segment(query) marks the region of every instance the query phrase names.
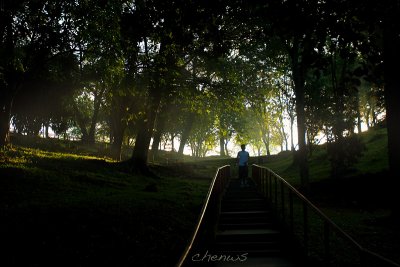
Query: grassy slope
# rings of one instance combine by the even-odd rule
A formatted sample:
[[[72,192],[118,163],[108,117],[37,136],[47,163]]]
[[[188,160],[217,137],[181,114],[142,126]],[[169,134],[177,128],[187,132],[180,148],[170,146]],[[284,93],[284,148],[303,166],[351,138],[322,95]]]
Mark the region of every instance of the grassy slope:
[[[166,167],[159,166],[155,170],[164,177],[159,181],[122,172],[117,164],[97,158],[46,152],[19,147],[0,156],[0,189],[1,235],[8,237],[0,242],[8,244],[8,258],[19,257],[21,251],[32,254],[28,261],[37,262],[51,255],[46,261],[65,259],[66,265],[77,265],[86,266],[92,263],[109,266],[145,266],[149,264],[167,266],[173,265],[186,243],[198,214],[202,200],[208,187],[208,182],[218,166],[235,162],[231,159],[215,158],[208,160],[173,163]],[[387,208],[385,180],[385,172],[387,168],[386,129],[375,129],[361,135],[367,149],[347,178],[334,180],[329,178],[330,165],[323,145],[317,148],[310,160],[310,179],[313,192],[311,198],[330,217],[364,246],[399,262],[400,233],[396,226],[385,221],[389,212]],[[298,169],[292,165],[291,153],[284,153],[270,158],[265,165],[271,168],[294,185],[299,185]],[[74,151],[87,155],[95,153],[99,156],[98,150],[90,152],[75,145]],[[145,187],[157,183],[158,192],[146,192]],[[68,151],[70,144],[62,144],[61,148],[48,147],[46,149]],[[202,178],[188,180],[183,177]],[[234,178],[236,169],[232,168]],[[40,148],[44,144],[35,144]]]
[[[366,146],[366,149],[349,176],[352,177],[363,174],[368,174],[381,172],[387,170],[388,167],[387,162],[387,148],[386,129],[372,129],[368,132],[364,132],[360,135],[363,142]],[[315,182],[329,178],[330,167],[330,163],[327,156],[325,145],[321,145],[315,149],[309,161],[310,177],[310,182]],[[285,153],[274,157],[265,165],[277,172],[286,179],[295,185],[299,184],[298,168],[292,165],[292,157],[291,153]]]
[[[330,179],[330,165],[324,145],[317,148],[310,160],[310,179],[312,192],[310,198],[315,203],[335,222],[364,246],[369,249],[396,261],[400,263],[400,231],[396,225],[388,220],[389,212],[387,177],[387,146],[386,129],[377,129],[362,133],[361,137],[367,148],[353,169],[346,177],[339,179]],[[275,157],[265,165],[275,171],[294,185],[299,185],[299,179],[297,167],[292,166],[292,158],[290,154],[284,154]]]
[[[191,233],[208,186],[209,180],[173,178],[163,169],[157,170],[162,178],[156,180],[126,173],[116,163],[93,157],[51,152],[21,147],[16,147],[0,152],[0,244],[2,248],[1,266],[147,266],[151,265],[172,266],[180,255]]]

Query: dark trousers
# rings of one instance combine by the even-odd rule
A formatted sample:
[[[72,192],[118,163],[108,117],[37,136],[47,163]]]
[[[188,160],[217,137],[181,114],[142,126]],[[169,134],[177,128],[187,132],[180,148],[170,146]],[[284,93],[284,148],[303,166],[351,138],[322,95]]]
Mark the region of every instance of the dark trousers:
[[[239,179],[242,181],[240,182],[245,182],[246,179],[248,175],[248,167],[247,165],[245,166],[239,166]]]

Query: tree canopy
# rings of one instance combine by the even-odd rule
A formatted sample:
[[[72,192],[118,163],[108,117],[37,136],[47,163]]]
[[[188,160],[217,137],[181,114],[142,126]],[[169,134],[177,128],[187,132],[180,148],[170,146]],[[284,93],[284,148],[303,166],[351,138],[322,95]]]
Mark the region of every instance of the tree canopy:
[[[392,170],[399,162],[399,108],[396,90],[400,87],[395,66],[399,58],[399,2],[394,0],[385,2],[304,0],[300,1],[273,0],[263,3],[236,1],[159,1],[153,0],[123,1],[118,0],[104,1],[83,0],[73,1],[21,1],[1,1],[0,32],[0,146],[7,145],[11,122],[15,133],[34,135],[52,130],[59,136],[74,136],[84,142],[92,143],[100,139],[110,142],[113,158],[121,160],[121,146],[134,139],[134,146],[130,162],[133,169],[146,171],[150,144],[155,157],[163,139],[179,140],[178,154],[183,154],[185,144],[191,147],[193,155],[202,156],[219,145],[220,156],[229,155],[228,142],[245,142],[255,147],[258,154],[270,154],[273,149],[294,150],[294,161],[300,168],[303,190],[308,188],[308,157],[321,134],[328,142],[334,177],[343,173],[362,151],[362,145],[353,146],[357,143],[354,133],[361,130],[362,121],[368,126],[377,124],[382,115],[387,122],[389,141],[389,159]],[[349,154],[346,147],[359,148]],[[293,141],[296,132],[297,146]]]

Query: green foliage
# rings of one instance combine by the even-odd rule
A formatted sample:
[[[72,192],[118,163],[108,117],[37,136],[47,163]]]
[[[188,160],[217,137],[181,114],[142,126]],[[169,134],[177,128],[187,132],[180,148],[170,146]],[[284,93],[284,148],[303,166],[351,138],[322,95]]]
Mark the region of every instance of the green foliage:
[[[216,140],[216,135],[213,120],[216,118],[207,112],[206,113],[198,114],[195,118],[195,124],[193,127],[191,134],[189,138],[189,142],[192,152],[192,156],[199,157],[205,157],[207,153],[212,150],[215,146]]]
[[[18,132],[36,135],[42,125],[54,127],[57,134],[80,136],[84,141],[109,140],[112,145],[121,147],[121,140],[133,140],[144,132],[150,135],[155,131],[163,136],[179,136],[183,143],[192,129],[191,141],[198,139],[195,151],[203,144],[202,152],[214,149],[216,137],[220,139],[221,155],[226,145],[234,135],[241,142],[252,143],[260,153],[270,154],[275,148],[288,149],[288,135],[285,128],[285,120],[295,121],[294,103],[300,103],[301,98],[294,101],[298,85],[306,85],[306,97],[305,110],[310,152],[318,134],[324,132],[330,139],[339,139],[348,131],[353,131],[359,104],[368,103],[361,113],[368,119],[381,112],[381,96],[361,92],[359,103],[355,89],[371,62],[379,62],[380,55],[378,43],[379,36],[371,37],[368,32],[378,33],[380,26],[366,20],[367,10],[388,11],[383,5],[363,3],[360,7],[351,3],[313,1],[295,4],[282,1],[272,1],[265,5],[232,1],[221,1],[214,3],[179,1],[168,3],[157,1],[97,1],[89,0],[70,3],[45,1],[6,3],[1,48],[0,77],[9,88],[19,88],[19,82],[11,85],[12,80],[20,80],[26,91],[33,91],[32,95],[22,93],[22,99],[13,96],[1,98],[14,99],[13,120]],[[190,114],[207,114],[208,118],[193,122],[203,124],[193,129],[187,121],[192,118]],[[363,77],[372,84],[365,87],[382,87],[376,76]],[[139,144],[144,148],[140,153],[146,158],[148,144]],[[154,124],[162,120],[167,120],[164,126]],[[251,106],[253,114],[245,114]],[[199,135],[208,136],[200,142]],[[378,12],[373,22],[383,14]],[[42,85],[52,81],[50,87]],[[48,94],[59,89],[60,93]],[[163,108],[170,105],[174,108]]]
[[[381,112],[385,111],[384,105],[383,88],[381,88],[377,85],[370,84],[369,82],[363,80],[359,89],[360,108],[360,112],[363,119],[368,128],[375,126],[378,122],[378,114],[383,113]]]
[[[328,157],[331,163],[331,174],[333,178],[341,177],[351,170],[349,169],[355,165],[365,149],[365,147],[361,140],[355,135],[347,137],[332,143],[327,143],[327,149]]]

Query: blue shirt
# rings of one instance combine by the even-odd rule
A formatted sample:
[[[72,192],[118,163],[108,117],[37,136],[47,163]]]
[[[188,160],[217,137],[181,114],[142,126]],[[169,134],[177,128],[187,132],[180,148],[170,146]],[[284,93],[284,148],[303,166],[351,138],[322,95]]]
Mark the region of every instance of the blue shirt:
[[[239,166],[246,166],[248,162],[249,158],[249,153],[246,151],[242,151],[244,150],[240,151],[239,151],[237,156],[239,159]]]

